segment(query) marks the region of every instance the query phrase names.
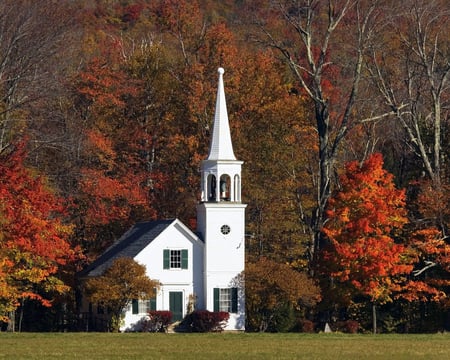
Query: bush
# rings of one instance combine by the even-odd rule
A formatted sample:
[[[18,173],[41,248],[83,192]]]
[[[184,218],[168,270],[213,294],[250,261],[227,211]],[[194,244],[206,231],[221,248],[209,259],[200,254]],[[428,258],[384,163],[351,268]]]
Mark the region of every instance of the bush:
[[[299,330],[304,333],[313,333],[314,331],[314,324],[312,321],[305,319],[303,319],[299,321]]]
[[[205,333],[203,332],[222,332],[229,318],[229,312],[212,312],[205,310],[197,310],[187,315],[183,320],[181,326],[188,331],[193,332]]]
[[[141,327],[141,331],[146,332],[167,332],[167,329],[172,319],[172,313],[169,311],[149,311],[148,317],[142,320]]]
[[[358,321],[352,320],[345,320],[347,321],[342,321],[336,322],[334,328],[338,331],[346,333],[355,334],[358,332],[360,326]]]
[[[345,323],[345,332],[352,334],[356,334],[358,332],[359,326],[359,322],[358,322],[354,320],[347,320]]]

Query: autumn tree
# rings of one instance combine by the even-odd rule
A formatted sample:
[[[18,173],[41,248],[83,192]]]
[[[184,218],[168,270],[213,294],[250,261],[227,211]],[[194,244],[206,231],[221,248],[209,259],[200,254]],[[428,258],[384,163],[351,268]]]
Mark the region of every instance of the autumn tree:
[[[3,321],[27,300],[35,300],[47,307],[52,306],[52,294],[61,294],[70,289],[57,275],[60,268],[75,259],[76,251],[72,249],[68,239],[72,230],[72,226],[65,223],[64,219],[66,212],[63,205],[64,201],[52,192],[44,177],[39,177],[30,169],[26,168],[24,162],[25,156],[24,143],[2,154],[0,158],[0,289],[0,316]]]
[[[148,299],[152,297],[155,289],[159,286],[158,282],[149,278],[146,274],[146,267],[129,258],[117,258],[112,264],[101,276],[87,279],[84,284],[87,296],[90,302],[103,304],[110,313],[111,317],[110,322],[110,327],[111,331],[119,331],[124,310],[129,303],[134,299]]]
[[[357,161],[347,163],[345,172],[340,178],[340,190],[335,192],[329,203],[327,213],[327,220],[323,231],[329,242],[329,246],[323,251],[324,275],[331,278],[330,291],[339,293],[342,299],[349,301],[357,294],[368,297],[373,305],[373,329],[376,334],[376,318],[375,305],[385,303],[393,300],[393,293],[400,290],[400,280],[413,269],[412,262],[412,255],[408,253],[406,246],[396,241],[398,231],[407,223],[405,204],[405,192],[395,188],[392,175],[383,169],[383,160],[381,154],[375,153],[361,164]]]
[[[401,182],[408,187],[408,205],[410,221],[409,230],[410,245],[417,257],[411,281],[405,288],[405,295],[408,300],[424,303],[431,300],[440,303],[444,312],[448,302],[445,296],[448,286],[448,268],[445,254],[448,250],[448,233],[450,216],[449,207],[449,181],[448,142],[448,85],[450,69],[448,62],[449,39],[447,35],[449,14],[443,1],[430,1],[426,3],[412,0],[403,3],[398,7],[389,4],[389,14],[384,19],[387,32],[373,38],[371,42],[367,68],[373,87],[380,97],[379,103],[392,110],[390,121],[383,126],[383,138],[387,133],[390,140],[382,142],[392,144],[390,149],[382,149],[386,154],[393,153],[390,168],[398,174]]]
[[[320,288],[305,273],[299,272],[293,269],[288,265],[261,257],[258,261],[246,264],[245,276],[247,317],[251,329],[255,331],[286,331],[292,328],[294,319],[284,312],[290,310],[303,311],[303,315],[307,309],[315,305],[320,299]]]

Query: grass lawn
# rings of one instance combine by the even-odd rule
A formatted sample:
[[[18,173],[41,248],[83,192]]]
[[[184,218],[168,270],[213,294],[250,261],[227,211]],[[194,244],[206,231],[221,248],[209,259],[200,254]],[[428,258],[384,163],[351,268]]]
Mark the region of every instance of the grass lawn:
[[[120,334],[102,333],[0,333],[0,359],[178,359],[332,359],[447,359],[450,355],[450,334],[418,335],[375,335],[317,334],[261,334],[257,333],[227,334],[167,334],[133,333]]]

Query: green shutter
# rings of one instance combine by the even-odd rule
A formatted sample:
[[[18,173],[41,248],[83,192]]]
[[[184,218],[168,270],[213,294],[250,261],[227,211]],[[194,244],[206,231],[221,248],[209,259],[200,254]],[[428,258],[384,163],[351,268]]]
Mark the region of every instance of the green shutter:
[[[233,313],[237,313],[238,311],[238,289],[236,288],[232,288],[231,291],[231,312]]]
[[[181,257],[182,259],[181,264],[181,268],[184,269],[188,269],[188,250],[184,249],[181,252]]]
[[[164,250],[163,251],[163,269],[169,269],[170,267],[170,250],[166,249]]]
[[[139,307],[138,300],[134,299],[132,301],[132,314],[138,314],[139,312]]]
[[[156,311],[157,310],[156,305],[156,290],[155,288],[152,296],[150,299],[150,309],[148,310],[152,311]]]
[[[219,310],[219,293],[220,289],[219,288],[215,288],[213,289],[214,301],[214,306],[213,308],[214,312],[218,312]]]

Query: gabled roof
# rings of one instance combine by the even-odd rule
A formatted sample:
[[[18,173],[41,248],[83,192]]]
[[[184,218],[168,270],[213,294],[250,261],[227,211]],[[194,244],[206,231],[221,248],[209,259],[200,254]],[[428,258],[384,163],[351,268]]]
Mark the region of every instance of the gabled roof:
[[[109,268],[115,259],[125,257],[133,258],[137,255],[166,229],[172,224],[178,220],[175,219],[170,219],[166,220],[162,220],[137,223],[112,245],[98,258],[92,263],[79,273],[79,277],[88,277],[101,276],[105,270]]]
[[[226,103],[223,79],[224,68],[218,68],[219,78],[214,122],[213,129],[212,138],[208,160],[236,160],[233,150]]]

